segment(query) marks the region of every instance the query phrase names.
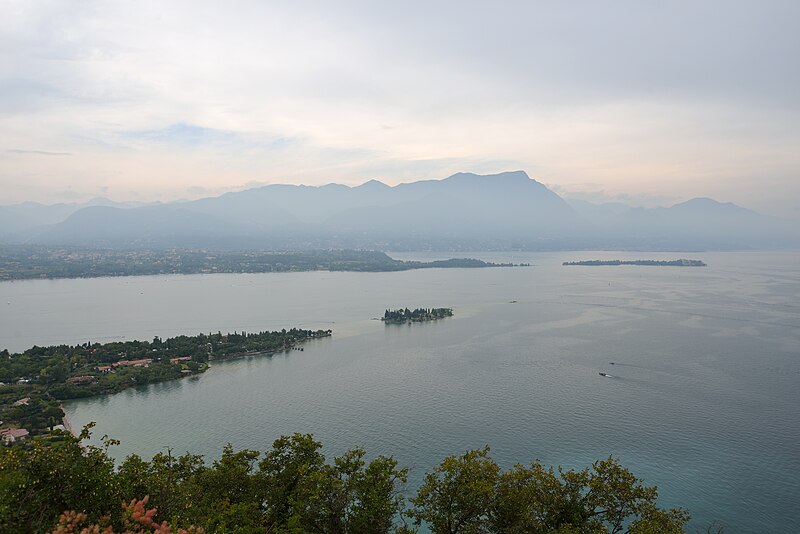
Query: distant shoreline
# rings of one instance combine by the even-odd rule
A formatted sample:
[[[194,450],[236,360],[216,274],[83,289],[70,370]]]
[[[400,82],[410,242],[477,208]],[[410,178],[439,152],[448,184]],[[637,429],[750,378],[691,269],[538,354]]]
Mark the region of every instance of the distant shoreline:
[[[211,251],[187,249],[153,250],[124,250],[0,245],[0,281],[52,279],[74,279],[130,276],[214,274],[253,274],[322,271],[371,272],[392,272],[433,268],[477,268],[530,266],[527,264],[496,263],[470,258],[454,258],[433,261],[397,260],[380,251],[360,250],[257,251]]]
[[[656,266],[679,267],[707,267],[706,263],[700,260],[690,259],[678,259],[676,260],[587,260],[571,262],[563,262],[561,266]]]

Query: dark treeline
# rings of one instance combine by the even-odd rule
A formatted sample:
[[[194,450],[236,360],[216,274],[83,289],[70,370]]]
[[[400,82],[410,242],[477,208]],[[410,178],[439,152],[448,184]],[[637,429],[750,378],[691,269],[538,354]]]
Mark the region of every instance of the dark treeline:
[[[435,534],[502,533],[681,533],[689,515],[683,510],[658,508],[656,487],[648,487],[613,458],[596,462],[591,467],[578,471],[547,468],[536,462],[502,470],[485,449],[469,451],[460,456],[448,456],[426,476],[415,494],[405,497],[408,471],[389,456],[368,457],[363,449],[352,449],[328,462],[321,451],[321,444],[310,435],[297,434],[277,439],[265,454],[252,450],[235,451],[228,445],[219,459],[208,465],[201,456],[187,454],[176,458],[168,452],[157,454],[150,462],[132,454],[116,468],[106,451],[114,442],[106,439],[104,449],[92,446],[81,448],[79,439],[69,436],[55,447],[38,442],[24,446],[0,447],[0,531],[9,534],[52,531],[59,522],[59,532],[78,532],[94,523],[110,529],[102,532],[155,532],[151,525],[166,522],[158,532],[167,533],[179,528],[200,527],[207,532],[356,534],[411,533],[424,524]],[[80,437],[88,438],[89,426]],[[130,503],[126,510],[119,504]]]
[[[452,316],[454,311],[450,308],[418,308],[411,310],[406,308],[393,310],[387,309],[381,319],[387,323],[397,323],[420,322],[439,319]]]
[[[212,333],[163,339],[156,337],[151,341],[126,341],[40,347],[36,346],[15,355],[6,350],[0,351],[0,383],[6,384],[0,387],[0,418],[4,423],[25,428],[33,434],[43,433],[62,420],[63,413],[58,405],[59,400],[114,393],[127,388],[175,379],[203,372],[207,369],[208,359],[224,359],[250,354],[265,353],[286,350],[306,341],[331,335],[331,330],[310,330],[294,328],[287,330],[257,332]],[[16,403],[21,399],[30,399],[25,403]]]

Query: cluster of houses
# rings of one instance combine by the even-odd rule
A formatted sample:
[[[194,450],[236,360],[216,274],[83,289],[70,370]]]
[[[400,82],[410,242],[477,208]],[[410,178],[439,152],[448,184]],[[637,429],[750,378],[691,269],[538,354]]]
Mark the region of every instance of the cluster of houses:
[[[96,377],[89,375],[82,375],[84,376],[79,376],[67,378],[66,382],[71,384],[76,385],[91,383],[96,381]]]
[[[27,384],[31,382],[31,380],[30,379],[22,378],[16,382],[18,385]],[[0,382],[0,387],[8,385],[12,385],[11,384],[7,384],[3,382]]]
[[[96,367],[96,371],[101,374],[109,374],[117,367],[148,367],[153,361],[153,359],[145,358],[146,359],[130,360],[121,360],[110,365],[101,365]],[[85,375],[84,376],[80,376],[68,378],[66,382],[76,385],[90,383],[96,380],[96,376]]]
[[[96,367],[97,372],[101,374],[108,374],[113,372],[116,367],[142,367],[147,368],[154,360],[150,358],[145,358],[136,360],[121,360],[110,365],[103,365]],[[66,382],[76,385],[91,383],[97,380],[97,376],[85,375],[68,378]],[[185,356],[183,357],[170,358],[170,364],[178,364],[192,360],[192,356]]]
[[[154,360],[146,357],[145,359],[133,360],[121,360],[112,364],[112,367],[148,367]]]
[[[11,445],[17,441],[21,441],[25,439],[29,436],[29,430],[22,428],[0,428],[0,443],[7,445]],[[12,406],[27,406],[30,402],[30,397],[24,397],[14,402]]]
[[[20,428],[7,428],[5,429],[0,429],[0,441],[5,445],[11,445],[17,441],[21,441],[26,439],[29,435],[28,429]]]

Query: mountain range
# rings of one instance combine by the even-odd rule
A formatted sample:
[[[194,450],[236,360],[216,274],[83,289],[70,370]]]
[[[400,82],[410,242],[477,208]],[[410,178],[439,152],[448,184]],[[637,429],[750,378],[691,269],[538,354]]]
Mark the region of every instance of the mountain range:
[[[602,248],[667,249],[732,249],[792,246],[800,241],[789,223],[728,203],[701,197],[665,208],[643,208],[617,204],[595,204],[583,201],[567,201],[522,171],[486,175],[459,173],[442,180],[427,180],[391,186],[372,180],[354,188],[333,183],[326,186],[270,185],[198,200],[158,204],[122,204],[99,198],[87,204],[58,204],[49,206],[27,203],[0,207],[0,241],[4,243],[112,248],[152,248],[156,247],[258,249],[363,248],[390,250],[438,249],[443,250],[530,250]]]

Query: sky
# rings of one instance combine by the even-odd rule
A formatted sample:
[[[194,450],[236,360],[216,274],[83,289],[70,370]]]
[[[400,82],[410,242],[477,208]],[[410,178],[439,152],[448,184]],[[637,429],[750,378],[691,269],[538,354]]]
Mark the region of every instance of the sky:
[[[665,205],[703,195],[783,217],[800,218],[800,1],[664,1],[391,2],[135,1],[0,0],[0,205],[24,201],[77,202],[100,196],[119,201],[165,201],[203,197],[270,183],[357,185],[373,178],[389,184],[442,178],[459,171],[487,173],[521,169],[566,197],[596,201],[620,201],[638,205]]]

